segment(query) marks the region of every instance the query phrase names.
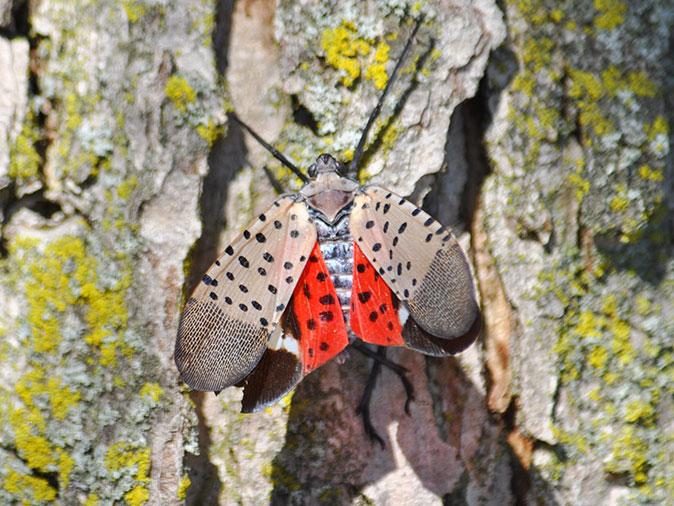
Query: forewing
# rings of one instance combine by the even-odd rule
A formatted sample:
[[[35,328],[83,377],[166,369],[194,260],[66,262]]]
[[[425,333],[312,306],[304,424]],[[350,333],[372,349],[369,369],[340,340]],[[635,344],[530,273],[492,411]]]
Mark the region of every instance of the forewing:
[[[361,250],[358,244],[354,244],[354,263],[351,302],[350,323],[352,331],[362,340],[372,344],[388,346],[399,346],[405,344],[402,335],[402,329],[397,312],[397,300],[389,287]]]
[[[404,303],[413,319],[425,332],[435,337],[446,339],[456,339],[468,333],[479,316],[479,310],[475,298],[472,277],[465,255],[453,235],[425,212],[399,196],[375,186],[365,187],[356,197],[350,219],[351,231],[356,243],[396,295]]]
[[[296,329],[295,335],[299,338],[300,354],[302,364],[303,374],[307,374],[327,362],[341,352],[348,344],[348,334],[339,302],[331,277],[323,259],[318,243],[316,243],[294,292],[290,304],[288,317],[290,326]]]
[[[187,302],[182,316],[176,341],[175,360],[183,380],[195,390],[217,391],[241,381],[259,362],[267,347],[267,341],[289,300],[316,241],[316,229],[310,218],[305,204],[288,196],[280,199],[227,247],[224,254],[211,266]]]

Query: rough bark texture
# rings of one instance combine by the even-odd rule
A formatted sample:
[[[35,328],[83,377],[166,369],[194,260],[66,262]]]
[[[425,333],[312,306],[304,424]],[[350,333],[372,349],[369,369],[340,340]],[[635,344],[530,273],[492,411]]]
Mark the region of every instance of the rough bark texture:
[[[665,0],[523,1],[461,0],[334,2],[78,0],[0,1],[0,401],[0,502],[4,504],[355,504],[665,504],[674,502],[674,275],[673,244],[674,178],[670,148],[674,67],[671,48],[674,7]],[[408,417],[403,410],[404,390],[388,370],[378,379],[372,419],[387,443],[383,449],[367,440],[355,411],[368,373],[368,359],[351,352],[307,377],[291,397],[259,414],[240,415],[240,392],[231,388],[218,396],[189,394],[178,379],[171,355],[183,297],[230,238],[275,197],[264,164],[288,190],[300,184],[225,116],[230,108],[305,168],[322,151],[348,160],[418,12],[425,17],[411,55],[374,128],[359,177],[382,184],[422,205],[457,232],[473,263],[485,319],[482,340],[455,359],[432,359],[401,349],[388,355],[408,368],[417,395]]]

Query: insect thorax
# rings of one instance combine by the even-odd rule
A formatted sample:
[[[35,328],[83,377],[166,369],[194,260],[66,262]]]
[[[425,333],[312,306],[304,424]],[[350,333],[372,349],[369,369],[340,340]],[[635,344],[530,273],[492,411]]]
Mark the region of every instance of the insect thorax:
[[[309,207],[309,212],[313,219],[316,226],[319,245],[322,255],[332,279],[348,329],[352,282],[353,260],[353,241],[349,226],[349,214],[345,213],[333,224],[328,224],[323,220],[319,211]]]

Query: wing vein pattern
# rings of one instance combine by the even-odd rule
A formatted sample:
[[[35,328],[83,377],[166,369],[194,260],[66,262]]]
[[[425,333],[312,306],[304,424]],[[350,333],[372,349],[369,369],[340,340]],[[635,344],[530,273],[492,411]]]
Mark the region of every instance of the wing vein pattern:
[[[306,264],[317,237],[316,229],[309,215],[306,205],[289,195],[278,200],[228,246],[223,254],[207,271],[187,302],[180,323],[175,353],[175,360],[183,380],[195,390],[218,391],[244,379],[259,362],[267,347],[268,338],[278,324]]]
[[[375,186],[366,186],[356,196],[350,218],[351,232],[357,245],[406,308],[413,319],[423,331],[438,338],[452,339],[461,337],[470,332],[479,316],[479,311],[475,298],[471,273],[463,251],[451,232],[415,205],[385,189]]]

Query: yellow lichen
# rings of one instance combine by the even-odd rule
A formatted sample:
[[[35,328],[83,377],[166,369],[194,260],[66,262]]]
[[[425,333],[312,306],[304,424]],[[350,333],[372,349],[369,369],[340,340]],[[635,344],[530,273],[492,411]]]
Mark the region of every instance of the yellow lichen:
[[[110,471],[120,471],[126,469],[134,473],[134,478],[137,483],[126,493],[124,497],[127,503],[132,506],[142,506],[149,498],[149,493],[146,485],[149,481],[150,459],[150,450],[147,448],[139,448],[129,443],[123,441],[115,443],[109,447],[104,460],[105,467]]]
[[[567,179],[571,185],[575,188],[575,194],[576,198],[579,202],[589,193],[590,187],[590,182],[582,177],[579,173],[572,173],[567,176]]]
[[[88,495],[84,501],[83,506],[97,506],[99,502],[99,498],[97,494],[92,493]]]
[[[354,82],[361,74],[361,64],[359,60],[359,56],[365,56],[369,54],[371,50],[371,46],[369,42],[364,39],[358,37],[356,28],[354,24],[344,20],[340,25],[332,29],[326,29],[321,36],[321,46],[325,54],[326,62],[333,67],[342,72],[341,83],[348,87],[352,86]]]
[[[611,199],[609,203],[609,207],[612,212],[617,213],[625,212],[629,208],[630,202],[627,196],[627,187],[623,184],[618,184],[615,189],[616,193]]]
[[[647,296],[643,294],[638,294],[635,299],[635,305],[637,313],[642,316],[647,316],[651,311],[651,303]]]
[[[216,140],[222,136],[225,132],[224,125],[219,124],[215,122],[211,117],[206,124],[201,124],[197,125],[196,130],[200,137],[205,140],[209,147],[212,147]]]
[[[122,0],[122,6],[130,23],[135,23],[142,17],[146,14],[146,7],[141,3],[135,0]]]
[[[593,347],[588,356],[588,363],[593,367],[599,369],[603,368],[606,364],[608,360],[608,352],[605,347],[599,346]]]
[[[579,99],[587,97],[591,100],[598,100],[603,96],[604,90],[601,81],[592,73],[575,69],[570,69],[569,72],[571,80],[571,85],[569,89],[569,96],[575,99]]]
[[[59,472],[59,483],[62,488],[66,488],[70,481],[70,475],[75,464],[75,462],[73,458],[65,452],[61,451],[59,455],[59,462],[58,466]]]
[[[652,124],[645,124],[645,130],[649,141],[654,141],[657,137],[661,135],[666,136],[669,134],[669,127],[667,119],[661,115],[657,115]]]
[[[158,402],[163,394],[163,390],[159,384],[155,383],[145,383],[141,388],[139,393],[141,397],[144,397],[149,399],[156,403]]]
[[[187,112],[188,106],[196,100],[196,93],[184,77],[176,75],[172,75],[167,81],[165,88],[165,94],[174,105],[177,110],[184,113]]]
[[[141,506],[145,504],[149,499],[149,492],[146,486],[137,485],[134,487],[124,495],[124,499],[129,506]]]
[[[644,484],[648,479],[648,472],[649,466],[647,457],[648,445],[637,433],[634,426],[628,425],[623,427],[619,435],[614,438],[610,460],[606,463],[605,467],[608,472],[615,473],[620,473],[629,472],[636,484]]]
[[[657,92],[657,87],[644,71],[633,71],[628,73],[626,77],[629,87],[634,94],[641,97],[654,97]]]
[[[655,418],[655,407],[649,403],[642,400],[634,400],[627,403],[626,407],[625,420],[630,423],[640,423],[645,426],[652,426]]]
[[[565,445],[574,447],[582,453],[587,453],[588,449],[588,444],[586,438],[582,434],[578,433],[573,433],[560,429],[559,427],[553,426],[552,429],[553,436],[561,443]]]
[[[382,40],[377,46],[374,57],[375,63],[368,66],[365,72],[365,78],[372,81],[377,89],[384,89],[388,81],[388,77],[385,64],[388,63],[390,46]]]
[[[3,488],[24,505],[33,504],[37,502],[50,502],[55,500],[56,496],[56,490],[49,485],[46,479],[41,478],[28,475],[9,469],[8,468],[3,484]]]
[[[594,312],[588,311],[582,311],[579,316],[578,321],[574,329],[575,334],[582,338],[595,337],[601,337],[601,320],[595,316]]]
[[[9,177],[16,179],[26,179],[38,176],[39,170],[42,160],[35,147],[40,138],[39,131],[35,125],[32,112],[28,112],[21,131],[17,137],[14,143],[10,148],[10,160],[8,170]]]
[[[117,193],[120,198],[124,200],[128,200],[133,191],[138,185],[138,179],[136,175],[132,175],[132,176],[124,180],[117,188]]]
[[[642,165],[639,169],[639,174],[642,179],[650,181],[658,182],[662,182],[664,179],[664,175],[661,169],[653,169],[647,165]]]
[[[627,11],[627,4],[621,0],[594,0],[594,7],[598,14],[594,19],[594,24],[596,28],[606,30],[611,30],[619,26],[624,23],[625,15]]]
[[[610,210],[615,213],[622,212],[626,211],[629,206],[629,200],[623,196],[614,196],[611,200],[609,204]]]
[[[191,481],[188,475],[186,473],[180,480],[177,492],[177,496],[178,500],[182,501],[186,498],[188,489],[191,485]]]
[[[560,9],[553,9],[550,14],[550,18],[554,23],[558,23],[564,18],[564,14],[562,10]]]

